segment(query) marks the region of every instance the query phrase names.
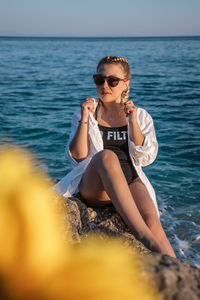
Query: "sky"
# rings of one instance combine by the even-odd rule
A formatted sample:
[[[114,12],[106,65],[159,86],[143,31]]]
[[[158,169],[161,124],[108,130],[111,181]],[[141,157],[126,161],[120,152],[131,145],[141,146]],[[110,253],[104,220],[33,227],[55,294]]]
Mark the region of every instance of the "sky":
[[[67,36],[71,37],[110,36],[177,36],[200,35],[200,0],[104,0],[10,0],[0,0],[0,36]]]

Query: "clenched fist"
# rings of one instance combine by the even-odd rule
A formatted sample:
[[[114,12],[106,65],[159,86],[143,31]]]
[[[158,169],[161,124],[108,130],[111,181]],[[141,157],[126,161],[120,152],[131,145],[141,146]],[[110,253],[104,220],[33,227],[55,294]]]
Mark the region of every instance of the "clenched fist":
[[[129,122],[133,122],[137,120],[137,108],[134,104],[133,101],[130,100],[128,101],[123,105],[125,105],[124,110],[127,118],[128,115],[129,117]]]
[[[94,98],[86,98],[86,100],[81,104],[82,112],[81,111],[82,115],[82,121],[88,121],[89,115],[89,110],[92,113],[94,113]]]

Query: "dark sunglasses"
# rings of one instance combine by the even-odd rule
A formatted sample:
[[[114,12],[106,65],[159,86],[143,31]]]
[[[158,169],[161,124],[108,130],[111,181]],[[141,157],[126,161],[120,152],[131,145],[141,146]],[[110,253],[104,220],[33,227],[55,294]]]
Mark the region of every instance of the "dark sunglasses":
[[[99,86],[104,84],[105,82],[106,81],[110,87],[116,87],[119,83],[121,81],[127,81],[127,79],[123,79],[113,76],[104,76],[100,74],[97,74],[93,75],[93,77],[95,84]]]

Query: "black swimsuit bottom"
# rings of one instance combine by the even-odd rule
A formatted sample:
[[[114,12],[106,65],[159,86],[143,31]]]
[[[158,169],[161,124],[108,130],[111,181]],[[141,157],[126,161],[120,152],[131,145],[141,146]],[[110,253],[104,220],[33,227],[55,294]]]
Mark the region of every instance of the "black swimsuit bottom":
[[[128,148],[127,125],[120,127],[106,127],[99,124],[98,125],[99,129],[101,133],[103,141],[104,149],[108,149],[113,151],[117,156],[119,160],[121,167],[126,179],[128,184],[132,183],[134,179],[136,179],[138,176],[137,172],[132,164],[128,149]]]

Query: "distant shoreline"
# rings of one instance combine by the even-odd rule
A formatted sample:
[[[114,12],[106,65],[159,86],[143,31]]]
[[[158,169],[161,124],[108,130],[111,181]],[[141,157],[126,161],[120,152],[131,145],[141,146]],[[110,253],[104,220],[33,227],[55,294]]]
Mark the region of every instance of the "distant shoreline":
[[[24,35],[0,35],[0,38],[6,38],[10,39],[15,38],[19,38],[25,39],[23,38],[32,39],[179,39],[177,38],[183,39],[200,38],[200,35],[189,35],[183,36],[185,35],[167,36],[104,36],[106,37],[102,36],[41,36],[33,35],[28,36]]]

